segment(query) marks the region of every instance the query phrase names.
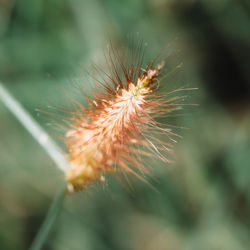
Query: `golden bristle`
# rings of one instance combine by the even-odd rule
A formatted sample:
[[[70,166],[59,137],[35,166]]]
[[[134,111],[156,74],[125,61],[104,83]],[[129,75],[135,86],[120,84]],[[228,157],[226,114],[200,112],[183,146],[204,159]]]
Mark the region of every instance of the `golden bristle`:
[[[139,157],[144,155],[148,156],[152,155],[153,150],[162,160],[167,160],[161,152],[168,150],[169,142],[163,141],[156,138],[152,138],[152,130],[157,130],[162,134],[171,135],[170,130],[159,128],[158,123],[153,119],[159,114],[172,112],[175,108],[169,106],[168,102],[156,94],[159,82],[159,75],[163,67],[164,63],[159,64],[154,66],[152,62],[142,73],[140,61],[136,66],[134,62],[130,67],[123,65],[120,59],[117,60],[124,76],[120,76],[115,65],[115,61],[111,58],[112,70],[116,76],[108,75],[109,80],[113,85],[113,89],[109,83],[103,84],[107,92],[96,95],[96,99],[90,101],[89,105],[92,108],[79,110],[78,114],[66,135],[65,142],[68,149],[70,165],[66,172],[66,179],[68,183],[68,189],[71,191],[79,190],[98,180],[104,181],[103,174],[108,171],[115,171],[114,165],[118,166],[125,172],[137,175],[137,170],[143,171],[147,171],[142,162],[140,162]]]

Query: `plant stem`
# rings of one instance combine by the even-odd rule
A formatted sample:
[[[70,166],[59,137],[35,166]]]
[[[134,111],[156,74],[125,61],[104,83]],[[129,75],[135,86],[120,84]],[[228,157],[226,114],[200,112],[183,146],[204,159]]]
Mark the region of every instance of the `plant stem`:
[[[0,81],[0,99],[3,103],[9,110],[20,122],[28,131],[34,138],[44,149],[55,163],[60,170],[64,171],[67,169],[68,165],[68,161],[66,160],[64,155],[59,148],[55,143],[43,129],[31,116],[22,106],[8,91],[3,85]]]
[[[51,206],[42,225],[39,230],[39,231],[34,240],[30,248],[30,250],[38,250],[42,249],[42,248],[46,242],[47,239],[56,220],[56,219],[59,214],[61,210],[64,198],[66,194],[66,187],[64,186],[63,188],[58,194],[51,205]]]

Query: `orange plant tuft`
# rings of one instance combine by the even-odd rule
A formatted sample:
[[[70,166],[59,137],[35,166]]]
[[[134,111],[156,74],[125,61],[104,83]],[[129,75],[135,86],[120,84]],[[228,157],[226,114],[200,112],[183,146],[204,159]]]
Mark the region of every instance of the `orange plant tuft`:
[[[172,137],[177,135],[168,127],[164,127],[154,119],[160,116],[168,115],[175,110],[180,108],[179,104],[174,103],[177,99],[184,98],[178,96],[168,97],[173,93],[184,89],[182,88],[163,94],[159,90],[159,84],[163,67],[165,62],[158,64],[154,61],[150,62],[146,68],[142,69],[143,56],[138,55],[138,58],[133,57],[131,63],[129,63],[127,57],[123,57],[123,62],[121,55],[112,50],[108,57],[107,61],[109,68],[109,73],[103,72],[106,76],[106,80],[102,82],[96,80],[102,88],[98,93],[94,93],[94,98],[89,98],[89,104],[87,108],[81,105],[77,111],[72,114],[70,127],[65,136],[65,141],[68,151],[70,166],[66,172],[66,179],[68,183],[68,189],[72,191],[78,190],[97,180],[104,181],[104,173],[108,171],[116,171],[117,167],[125,173],[130,173],[134,174],[140,178],[139,171],[147,172],[143,159],[146,157],[150,157],[155,154],[165,161],[169,160],[164,156],[165,152],[170,150]]]

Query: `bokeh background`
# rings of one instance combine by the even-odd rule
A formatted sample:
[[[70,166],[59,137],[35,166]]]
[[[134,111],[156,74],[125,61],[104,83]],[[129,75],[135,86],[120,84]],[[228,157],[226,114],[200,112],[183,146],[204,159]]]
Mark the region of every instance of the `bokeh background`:
[[[178,60],[183,62],[182,72],[171,83],[200,88],[190,94],[189,103],[198,103],[199,107],[188,109],[185,115],[176,118],[175,122],[190,129],[178,131],[183,137],[175,147],[175,163],[166,165],[159,161],[154,161],[152,177],[147,178],[154,188],[132,177],[132,188],[125,188],[110,174],[106,185],[94,184],[89,190],[70,197],[66,200],[61,214],[45,249],[62,250],[213,250],[250,250],[250,98],[250,2],[246,0],[126,0],[50,0],[0,0],[0,80],[13,95],[51,135],[55,136],[55,129],[36,109],[50,111],[49,106],[69,107],[70,103],[64,92],[71,91],[74,82],[81,84],[86,90],[84,69],[88,69],[91,59],[103,64],[103,52],[106,48],[109,40],[118,45],[128,47],[128,36],[138,36],[145,41],[145,58],[151,58],[167,44],[172,42],[174,50],[179,49]],[[53,199],[63,182],[63,177],[49,157],[0,101],[0,250],[28,249]]]

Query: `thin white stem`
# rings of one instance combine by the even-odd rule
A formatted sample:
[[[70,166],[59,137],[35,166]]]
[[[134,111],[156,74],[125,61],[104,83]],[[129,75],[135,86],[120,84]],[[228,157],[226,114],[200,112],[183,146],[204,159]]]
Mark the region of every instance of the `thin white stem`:
[[[20,122],[28,131],[34,138],[44,149],[55,163],[60,170],[64,171],[67,169],[69,164],[65,157],[63,153],[60,149],[47,133],[44,130],[31,116],[17,100],[13,97],[3,85],[0,81],[0,99],[3,103],[9,110]]]

